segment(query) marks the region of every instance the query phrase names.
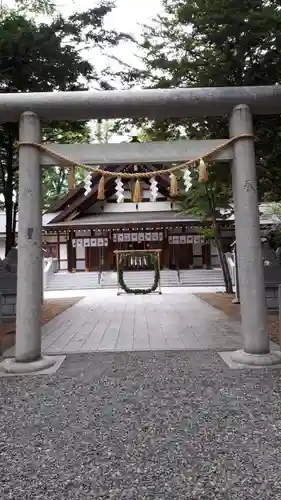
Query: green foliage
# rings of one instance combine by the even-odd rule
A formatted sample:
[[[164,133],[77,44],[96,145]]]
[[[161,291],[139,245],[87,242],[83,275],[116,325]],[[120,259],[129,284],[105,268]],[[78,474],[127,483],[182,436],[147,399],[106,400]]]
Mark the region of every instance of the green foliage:
[[[205,227],[201,226],[199,229],[200,231],[200,235],[204,238],[206,242],[215,240],[215,231],[213,227]]]
[[[229,180],[229,170],[226,164],[217,162],[217,163],[208,165],[208,181],[198,181],[198,174],[195,169],[191,169],[191,173],[192,185],[189,191],[180,197],[182,208],[183,211],[201,217],[206,221],[212,221],[214,217],[222,219],[230,216],[233,210],[231,203]],[[219,210],[222,209],[222,214]]]
[[[190,86],[195,87],[261,85],[278,84],[281,80],[281,2],[276,0],[247,0],[240,2],[233,0],[198,0],[194,2],[190,0],[163,0],[164,14],[158,17],[151,25],[143,29],[143,38],[140,44],[145,52],[143,60],[146,71],[134,72],[133,78],[130,71],[124,76],[128,85],[137,83],[147,87],[176,87]],[[261,200],[281,200],[281,116],[268,117],[255,117],[256,148],[259,180],[259,188]],[[206,117],[198,120],[169,120],[152,123],[144,122],[144,127],[151,127],[151,137],[163,137],[174,138],[185,135],[190,138],[228,138],[228,127],[227,118]]]
[[[74,143],[86,143],[90,142],[91,136],[89,126],[82,122],[70,122],[72,123],[63,122],[55,123],[54,122],[44,127],[43,134],[43,142],[61,143],[65,143],[69,144]],[[61,196],[67,192],[68,188],[68,173],[69,169],[61,166],[51,168],[49,167],[43,169],[43,203],[45,207],[49,207]],[[76,173],[76,177],[78,182],[83,179],[84,173],[82,169],[77,168]]]
[[[36,14],[53,15],[55,11],[55,3],[49,0],[15,0],[16,7],[17,13],[22,12],[25,14],[29,12],[36,15]]]

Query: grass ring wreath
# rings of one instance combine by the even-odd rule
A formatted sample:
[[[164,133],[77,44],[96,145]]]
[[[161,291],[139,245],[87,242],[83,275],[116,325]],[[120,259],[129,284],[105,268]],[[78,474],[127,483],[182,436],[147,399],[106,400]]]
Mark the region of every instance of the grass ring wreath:
[[[159,285],[160,277],[160,273],[156,256],[151,253],[144,253],[141,257],[146,257],[150,260],[154,267],[154,279],[153,283],[151,287],[146,289],[129,288],[126,284],[124,280],[124,273],[123,275],[124,270],[122,267],[123,260],[126,255],[122,255],[122,256],[119,262],[118,278],[118,282],[123,291],[124,291],[128,294],[136,294],[134,295],[148,294],[155,291]],[[131,253],[127,255],[132,255]]]

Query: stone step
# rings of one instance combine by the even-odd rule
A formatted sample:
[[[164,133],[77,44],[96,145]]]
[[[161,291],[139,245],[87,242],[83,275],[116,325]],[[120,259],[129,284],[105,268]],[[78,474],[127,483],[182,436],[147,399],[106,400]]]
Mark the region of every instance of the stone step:
[[[99,284],[99,273],[95,272],[80,272],[74,273],[60,272],[53,275],[46,289],[56,291],[82,289],[117,288],[117,272],[103,272]],[[162,270],[160,277],[162,287],[207,287],[211,286],[218,287],[225,285],[221,269],[209,270],[200,270],[188,270],[180,271],[180,283],[178,280],[178,275],[177,271],[171,270]],[[147,271],[124,271],[124,278],[127,285],[131,288],[149,288],[153,282],[154,272],[149,270]]]

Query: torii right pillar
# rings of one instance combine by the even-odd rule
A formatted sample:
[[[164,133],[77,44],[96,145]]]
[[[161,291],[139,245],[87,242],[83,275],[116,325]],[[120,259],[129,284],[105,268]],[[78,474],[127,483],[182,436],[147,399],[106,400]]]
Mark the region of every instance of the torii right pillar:
[[[247,105],[238,105],[233,110],[229,121],[230,137],[242,134],[249,134],[249,136],[236,140],[233,146],[233,187],[235,211],[236,246],[238,257],[238,271],[240,290],[241,331],[243,338],[243,349],[232,353],[232,360],[237,363],[247,365],[261,366],[279,363],[281,362],[281,353],[277,351],[270,352],[270,345],[267,327],[267,311],[265,294],[264,271],[261,244],[259,207],[258,200],[256,166],[252,118],[251,111]]]

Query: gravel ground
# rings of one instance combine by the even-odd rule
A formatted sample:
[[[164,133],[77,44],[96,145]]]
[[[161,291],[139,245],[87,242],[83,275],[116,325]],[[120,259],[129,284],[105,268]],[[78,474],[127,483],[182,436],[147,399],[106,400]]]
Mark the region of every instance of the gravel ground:
[[[0,498],[18,500],[82,500],[86,499],[97,500],[190,500],[281,499],[281,406],[280,402],[281,380],[280,370],[246,371],[230,371],[214,352],[182,352],[100,354],[68,356],[60,370],[53,376],[0,379],[1,401],[1,417]]]

